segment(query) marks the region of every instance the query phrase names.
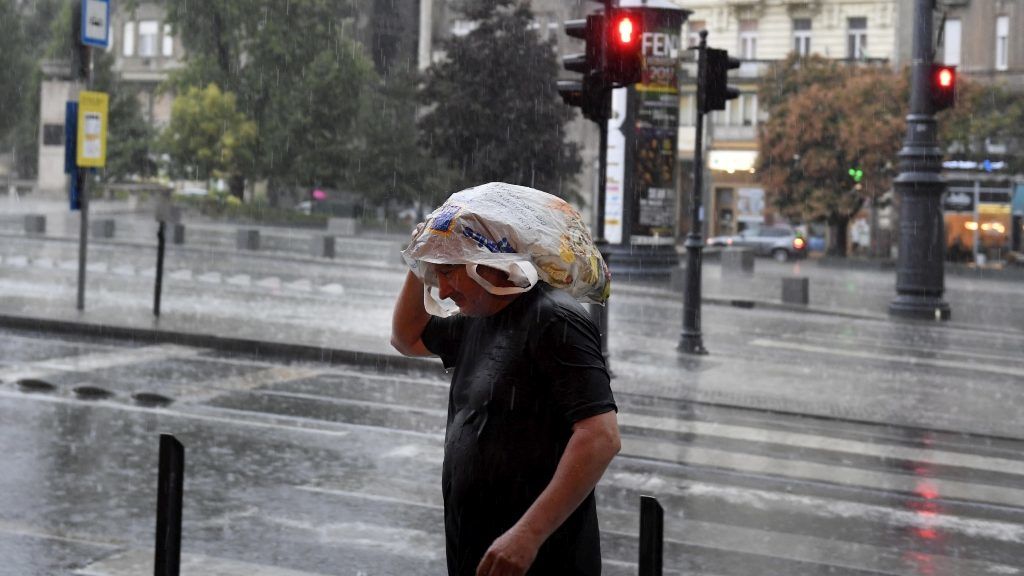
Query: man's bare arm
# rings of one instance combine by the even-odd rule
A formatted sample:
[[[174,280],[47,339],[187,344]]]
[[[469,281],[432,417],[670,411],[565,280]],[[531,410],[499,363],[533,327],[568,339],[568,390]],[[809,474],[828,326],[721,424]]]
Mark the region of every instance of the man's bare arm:
[[[532,564],[541,545],[577,508],[594,488],[615,455],[619,452],[621,445],[615,412],[607,412],[577,422],[566,448],[551,481],[519,521],[491,545],[477,570],[477,576],[496,574],[524,574]]]
[[[392,322],[391,345],[405,356],[431,356],[432,354],[423,343],[421,337],[430,317],[423,307],[423,285],[420,279],[410,271],[407,276],[394,308]]]

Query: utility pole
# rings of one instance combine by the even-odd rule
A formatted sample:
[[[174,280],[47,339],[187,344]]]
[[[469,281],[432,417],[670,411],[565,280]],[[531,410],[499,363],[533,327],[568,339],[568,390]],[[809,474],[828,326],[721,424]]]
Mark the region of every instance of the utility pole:
[[[89,169],[79,168],[72,172],[72,177],[77,179],[76,186],[78,193],[80,222],[77,298],[76,304],[77,310],[84,311],[85,301],[86,266],[87,254],[89,199],[87,189],[87,176]],[[91,90],[93,82],[91,50],[90,46],[83,42],[81,25],[84,0],[74,4],[72,24],[75,54],[77,54],[76,65],[73,70],[79,81],[85,83],[84,91]],[[79,93],[79,100],[82,90],[80,86]],[[78,130],[84,129],[79,125]]]
[[[932,45],[934,0],[915,0],[911,81],[910,112],[907,118],[907,131],[899,157],[899,174],[893,185],[901,199],[896,297],[889,305],[889,315],[910,318],[948,320],[951,314],[949,305],[943,299],[944,281],[945,234],[941,201],[946,185],[940,174],[942,154],[937,137],[937,124],[934,114],[936,108],[931,91],[934,53]]]

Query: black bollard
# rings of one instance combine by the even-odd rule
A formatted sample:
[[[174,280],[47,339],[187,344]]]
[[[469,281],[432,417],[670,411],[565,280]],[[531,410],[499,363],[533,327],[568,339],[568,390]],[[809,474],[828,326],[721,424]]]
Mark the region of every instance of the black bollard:
[[[180,563],[184,462],[184,447],[173,435],[161,434],[160,442],[158,489],[156,540],[154,576],[179,576]]]
[[[639,576],[662,576],[663,542],[663,509],[655,497],[641,495],[639,549]]]
[[[157,261],[155,277],[154,308],[154,316],[160,317],[160,310],[162,286],[163,270],[165,247],[165,222],[160,219],[157,236],[158,240],[158,246]]]

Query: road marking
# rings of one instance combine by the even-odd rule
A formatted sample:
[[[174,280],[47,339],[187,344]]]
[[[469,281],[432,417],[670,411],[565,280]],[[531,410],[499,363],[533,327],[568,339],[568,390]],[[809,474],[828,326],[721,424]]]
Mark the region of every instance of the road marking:
[[[230,277],[225,281],[229,284],[241,286],[249,286],[251,282],[250,276],[245,274],[241,274]]]
[[[196,277],[196,280],[206,283],[217,284],[221,283],[222,277],[219,272],[209,272]]]
[[[266,385],[284,383],[291,381],[316,377],[325,374],[324,370],[287,366],[272,366],[272,367],[251,373],[238,375],[219,379],[201,381],[178,388],[179,400],[188,403],[203,402],[225,393],[249,391]]]
[[[1024,476],[1024,461],[939,450],[851,440],[776,430],[703,422],[683,421],[666,418],[625,413],[619,413],[618,418],[620,425],[681,433],[762,443],[780,444],[788,446],[893,459],[909,460],[947,466],[962,467]]]
[[[55,267],[55,263],[52,259],[48,258],[38,258],[32,260],[32,265],[41,268],[45,268],[50,269]]]
[[[281,284],[280,278],[271,276],[273,277],[267,277],[255,283],[259,286],[266,288],[276,289],[280,288]]]
[[[121,276],[133,276],[137,273],[133,265],[121,265],[120,266],[114,267],[111,271],[113,274]]]
[[[1024,378],[1024,369],[1016,369],[1011,367],[989,364],[973,363],[965,364],[960,361],[950,361],[893,355],[870,351],[861,351],[832,347],[817,346],[763,339],[754,339],[749,343],[756,346],[822,354],[829,354],[877,361],[898,362],[915,366],[929,366],[941,368],[963,369],[973,371],[982,371],[1019,377]]]
[[[309,279],[302,279],[297,281],[292,282],[285,285],[286,288],[293,290],[308,292],[312,290],[312,285]]]
[[[186,281],[192,280],[193,276],[191,269],[182,269],[172,272],[169,276],[170,279]]]
[[[331,283],[320,287],[319,290],[326,293],[331,294],[338,295],[342,294],[346,291],[343,286],[335,283]]]
[[[314,486],[297,486],[297,490],[346,498],[353,498],[378,502],[438,510],[443,510],[443,504],[441,495],[439,491],[435,499],[424,494],[420,494],[421,498],[414,500],[372,493],[345,490]],[[377,483],[366,487],[379,488],[381,483]]]
[[[33,362],[20,363],[0,371],[0,381],[11,382],[26,378],[44,378],[51,374],[71,372],[83,372],[169,359],[193,357],[203,353],[203,349],[170,344],[163,344],[130,349],[122,349],[110,352],[100,352],[42,360]]]
[[[124,544],[120,542],[95,540],[90,536],[82,535],[71,533],[55,533],[49,532],[18,522],[13,522],[0,520],[0,533],[8,534],[33,538],[52,540],[74,544],[82,544],[91,546],[115,549],[122,547]]]
[[[234,560],[195,554],[182,553],[180,557],[180,570],[182,574],[209,576],[325,576],[320,574]],[[132,549],[100,560],[75,572],[81,576],[135,576],[154,573],[154,556],[152,550],[144,550]]]
[[[1020,509],[1024,503],[1024,490],[960,481],[865,470],[853,467],[755,455],[679,444],[672,442],[646,439],[625,435],[622,439],[623,455],[661,460],[670,462],[726,469],[750,473],[864,488],[874,490],[911,494],[931,500],[950,499],[987,503]]]

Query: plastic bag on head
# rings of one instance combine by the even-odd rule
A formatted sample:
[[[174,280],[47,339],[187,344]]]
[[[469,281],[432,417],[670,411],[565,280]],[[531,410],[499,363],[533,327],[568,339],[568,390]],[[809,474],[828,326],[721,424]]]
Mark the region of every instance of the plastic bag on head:
[[[401,254],[414,273],[423,280],[425,288],[425,307],[432,315],[447,316],[458,310],[444,305],[435,294],[438,284],[434,264],[466,264],[469,275],[491,293],[501,293],[476,274],[475,265],[483,265],[505,271],[520,292],[529,290],[540,280],[567,291],[580,301],[603,304],[610,294],[610,273],[578,211],[562,199],[535,189],[498,182],[494,182],[454,193],[416,229],[408,246]]]

